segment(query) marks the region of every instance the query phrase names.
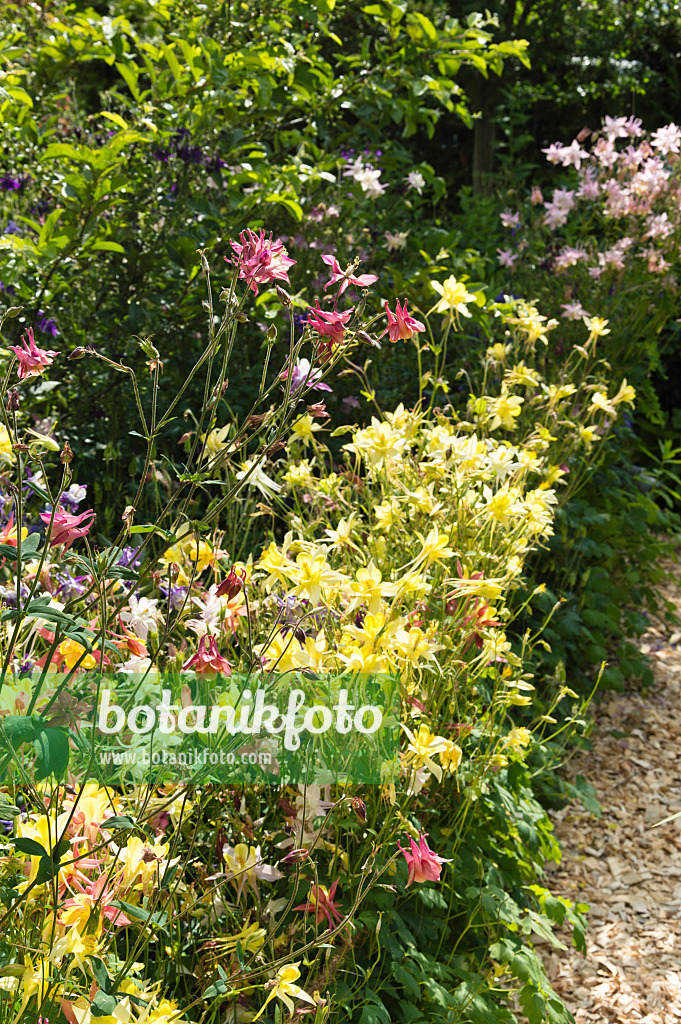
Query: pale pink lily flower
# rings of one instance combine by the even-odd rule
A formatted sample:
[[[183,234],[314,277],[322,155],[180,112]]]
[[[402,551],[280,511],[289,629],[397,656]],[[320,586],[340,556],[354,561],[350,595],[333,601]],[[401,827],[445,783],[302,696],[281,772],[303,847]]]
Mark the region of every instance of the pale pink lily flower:
[[[272,233],[267,238],[262,227],[258,235],[248,228],[239,235],[240,243],[231,242],[232,249],[238,255],[239,278],[247,280],[249,287],[258,295],[258,285],[263,285],[275,280],[280,280],[290,284],[287,268],[297,263],[289,257],[281,239],[274,241]],[[225,261],[230,262],[226,256]]]
[[[21,338],[23,346],[9,346],[10,351],[14,353],[19,361],[18,378],[22,379],[35,374],[42,374],[44,369],[51,364],[53,360],[60,352],[40,349],[35,343],[33,329],[29,327],[26,331],[26,335]]]
[[[321,257],[326,264],[331,267],[332,275],[331,279],[325,287],[325,290],[340,281],[339,296],[343,294],[350,283],[358,287],[367,287],[378,281],[378,276],[371,274],[353,275],[350,271],[350,267],[343,273],[335,256],[327,254]]]
[[[406,298],[402,307],[397,299],[396,306],[395,316],[392,313],[386,301],[385,308],[388,320],[388,328],[379,336],[382,337],[388,332],[391,341],[408,340],[413,337],[415,332],[425,332],[425,325],[421,322],[416,320],[408,313],[407,306]]]
[[[183,666],[183,671],[191,668],[199,675],[210,678],[219,674],[226,675],[231,675],[231,665],[225,658],[220,655],[215,638],[209,635],[205,635],[200,638],[197,652]]]
[[[407,888],[415,881],[421,883],[428,881],[439,881],[441,873],[441,865],[453,861],[442,858],[429,848],[426,839],[428,834],[420,834],[418,844],[409,836],[411,851],[406,850],[398,843],[398,847],[405,856],[408,868],[408,875]]]
[[[77,515],[72,515],[59,506],[57,511],[54,515],[53,528],[50,540],[52,546],[64,544],[64,551],[68,550],[74,541],[88,534],[96,513],[91,509]],[[41,520],[49,526],[51,516],[50,512],[40,513]]]

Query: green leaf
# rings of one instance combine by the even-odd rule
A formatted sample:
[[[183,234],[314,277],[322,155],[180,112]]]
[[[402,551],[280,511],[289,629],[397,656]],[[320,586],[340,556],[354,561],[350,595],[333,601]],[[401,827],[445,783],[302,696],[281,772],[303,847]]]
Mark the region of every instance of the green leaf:
[[[128,130],[130,126],[127,123],[119,114],[108,111],[101,111],[99,116],[106,118],[125,130]]]
[[[40,856],[38,857],[48,856],[47,852],[43,846],[35,840],[28,838],[15,838],[12,841],[16,849],[21,852],[33,856]]]
[[[126,249],[118,243],[106,240],[97,240],[89,247],[91,251],[108,251],[126,254]]]
[[[111,985],[111,980],[104,962],[97,956],[91,955],[87,958],[91,961],[92,972],[101,990],[106,993],[110,993]]]
[[[25,716],[9,715],[0,723],[0,732],[4,738],[8,741],[9,745],[16,750],[25,742],[31,742],[35,737],[35,725],[33,719]]]
[[[112,900],[109,904],[124,911],[127,916],[141,921],[148,925],[153,924],[164,930],[167,920],[167,914],[165,911],[152,913],[142,907],[130,904],[121,900]]]
[[[34,777],[38,782],[53,775],[58,779],[63,777],[69,762],[69,744],[67,731],[60,727],[52,727],[41,726],[32,744],[36,753],[35,772]]]
[[[90,1006],[92,1018],[107,1016],[112,1016],[118,1004],[117,997],[100,989],[96,994],[94,999]]]
[[[109,830],[116,829],[132,830],[136,828],[136,824],[128,815],[122,815],[118,816],[114,816],[101,823],[100,828]]]

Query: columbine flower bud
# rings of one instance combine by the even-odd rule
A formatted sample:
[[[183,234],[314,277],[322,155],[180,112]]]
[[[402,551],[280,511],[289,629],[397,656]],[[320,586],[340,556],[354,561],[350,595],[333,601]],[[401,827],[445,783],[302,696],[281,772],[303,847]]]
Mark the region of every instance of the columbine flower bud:
[[[145,355],[146,355],[152,360],[157,360],[160,358],[160,354],[149,338],[142,338],[138,340],[140,347]]]
[[[270,342],[275,342],[277,335],[277,327],[273,324],[267,329],[267,337]]]
[[[282,863],[291,863],[296,864],[301,863],[308,859],[309,855],[309,851],[304,848],[300,848],[292,851],[282,858]]]
[[[364,801],[357,797],[352,799],[351,805],[358,818],[361,822],[365,822],[367,817],[366,808]]]
[[[8,412],[18,410],[20,405],[20,395],[17,388],[12,388],[7,393],[7,402],[6,409]]]
[[[291,303],[291,298],[288,294],[284,289],[277,285],[276,288],[276,293],[279,299],[283,306],[288,307]]]
[[[210,272],[210,268],[207,260],[205,256],[205,251],[198,249],[195,251],[200,254],[201,266],[204,272],[204,273],[208,274]]]
[[[72,361],[81,359],[85,357],[88,353],[86,348],[82,346],[78,346],[67,356],[67,360]]]
[[[68,441],[64,441],[64,446],[60,454],[60,460],[62,464],[67,465],[71,463],[74,457],[72,450]]]

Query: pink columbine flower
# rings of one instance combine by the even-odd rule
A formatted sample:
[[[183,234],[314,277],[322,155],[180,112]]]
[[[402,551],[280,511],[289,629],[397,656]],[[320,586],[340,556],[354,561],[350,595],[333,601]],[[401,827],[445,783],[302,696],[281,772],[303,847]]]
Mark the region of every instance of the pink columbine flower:
[[[331,351],[334,345],[343,343],[344,330],[354,311],[354,307],[343,313],[337,311],[327,312],[321,310],[317,301],[317,308],[310,308],[307,324],[321,336],[329,338],[328,347]]]
[[[59,352],[40,349],[35,343],[33,331],[29,326],[26,331],[27,337],[22,336],[23,347],[19,346],[9,346],[10,351],[14,352],[19,362],[18,379],[37,374],[42,374],[44,369],[50,365]]]
[[[332,277],[325,287],[325,290],[340,281],[339,296],[343,294],[350,283],[358,287],[367,287],[378,281],[378,276],[371,274],[354,275],[350,272],[350,268],[343,273],[336,258],[332,255],[322,255],[322,259],[327,265],[331,267]]]
[[[396,301],[396,308],[395,315],[392,314],[386,301],[385,308],[388,319],[388,328],[379,336],[381,337],[389,332],[390,341],[407,340],[413,337],[414,333],[426,331],[423,323],[414,319],[407,311],[407,299],[401,309],[399,301]]]
[[[497,253],[500,266],[505,267],[509,269],[513,269],[513,266],[517,258],[517,254],[513,254],[510,249],[505,249],[497,248]]]
[[[206,634],[200,638],[198,650],[183,666],[183,671],[193,667],[196,674],[211,678],[219,674],[226,675],[231,675],[231,664],[219,654],[216,641],[214,637]]]
[[[74,541],[88,534],[96,513],[91,509],[77,515],[73,515],[65,511],[61,505],[58,509],[54,516],[53,531],[50,539],[52,546],[64,544],[64,551],[68,550]],[[40,513],[41,520],[48,526],[51,519],[51,512]]]
[[[398,842],[398,848],[404,853],[408,867],[408,875],[407,888],[415,881],[421,883],[428,881],[439,881],[441,873],[441,865],[452,861],[442,858],[431,850],[426,842],[427,834],[420,834],[418,845],[410,836],[411,851],[403,849]]]
[[[289,257],[281,239],[273,240],[272,232],[267,238],[262,227],[258,235],[248,228],[239,235],[240,243],[231,242],[232,248],[238,257],[239,277],[248,281],[248,286],[258,295],[258,285],[263,285],[275,280],[280,280],[290,284],[287,268],[297,263]],[[229,262],[228,257],[224,259]]]

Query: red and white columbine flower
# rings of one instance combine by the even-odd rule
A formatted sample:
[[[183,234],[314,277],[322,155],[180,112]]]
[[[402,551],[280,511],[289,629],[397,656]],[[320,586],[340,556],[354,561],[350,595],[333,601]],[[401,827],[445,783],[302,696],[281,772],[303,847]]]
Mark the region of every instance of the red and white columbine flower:
[[[52,532],[50,539],[52,546],[64,544],[64,551],[68,550],[74,541],[88,534],[96,513],[92,509],[77,515],[68,514],[60,505],[54,517]],[[41,518],[48,527],[52,516],[50,512],[40,513]]]
[[[396,301],[396,307],[395,314],[393,315],[386,301],[385,308],[388,320],[388,328],[379,336],[382,337],[388,332],[391,341],[408,340],[413,337],[415,332],[425,332],[425,325],[421,322],[414,319],[407,311],[407,300],[405,299],[403,307],[400,307],[399,301]]]
[[[239,277],[248,281],[248,286],[258,295],[258,285],[264,285],[274,280],[280,280],[290,284],[287,268],[297,263],[288,256],[281,239],[273,240],[272,232],[267,238],[263,228],[258,235],[249,228],[239,234],[240,243],[231,242],[232,248],[238,257]],[[226,256],[225,261],[230,262]]]
[[[210,678],[219,674],[226,675],[231,675],[231,665],[225,658],[220,655],[215,638],[207,634],[200,638],[198,650],[183,666],[183,671],[191,668],[199,675]]]
[[[51,364],[59,352],[50,350],[43,350],[36,345],[32,328],[28,327],[26,331],[26,335],[21,338],[23,346],[9,346],[10,351],[14,353],[19,361],[18,378],[22,379],[32,375],[42,374],[44,369]]]
[[[420,834],[418,844],[409,836],[411,851],[402,848],[398,842],[398,847],[405,856],[408,867],[408,875],[407,888],[415,881],[421,883],[428,881],[439,881],[441,873],[441,865],[445,863],[451,863],[451,860],[442,858],[429,848],[426,839],[428,834]]]
[[[330,280],[325,287],[325,290],[340,281],[338,296],[342,295],[350,284],[360,287],[367,287],[378,281],[378,275],[370,274],[355,275],[351,273],[352,266],[348,267],[345,272],[342,271],[336,258],[332,255],[322,255],[322,259],[327,265],[331,267],[332,275]]]

